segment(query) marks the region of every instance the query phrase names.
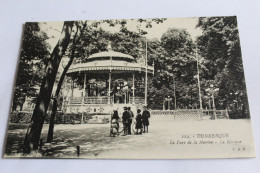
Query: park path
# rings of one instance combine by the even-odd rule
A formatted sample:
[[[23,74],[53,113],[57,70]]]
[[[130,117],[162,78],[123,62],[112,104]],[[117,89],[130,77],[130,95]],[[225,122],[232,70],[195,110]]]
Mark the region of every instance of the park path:
[[[149,128],[149,133],[145,133],[141,135],[132,135],[111,137],[109,136],[110,124],[97,124],[55,125],[54,142],[50,144],[44,143],[42,150],[42,156],[46,158],[78,158],[76,147],[80,145],[80,154],[79,158],[98,159],[154,159],[187,158],[203,158],[244,157],[248,155],[254,156],[254,151],[253,138],[249,130],[251,130],[251,125],[250,120],[214,120],[192,121],[157,120],[151,120]],[[19,145],[22,143],[26,129],[14,129],[8,131],[7,146],[12,154],[21,152]],[[242,140],[242,143],[238,145],[223,145],[219,143],[219,139],[196,139],[196,135],[201,134],[215,134],[224,133],[229,134],[229,139],[234,140]],[[214,144],[187,144],[188,140],[206,141],[213,140]],[[42,139],[46,139],[48,126],[47,124],[43,127]],[[241,148],[246,148],[238,153],[237,150]],[[183,138],[186,134],[189,138],[185,137]]]
[[[149,133],[141,135],[134,135],[123,137],[119,137],[108,143],[103,147],[101,152],[93,157],[86,153],[82,153],[82,158],[100,158],[105,159],[109,158],[118,159],[153,159],[192,158],[225,158],[254,156],[254,148],[253,137],[250,132],[251,128],[250,120],[222,120],[186,121],[159,120],[157,121],[151,121]],[[197,138],[201,134],[228,134],[228,138]],[[243,141],[239,144],[221,144],[220,140],[227,142],[227,140],[232,141]],[[198,144],[188,144],[188,140],[192,142],[196,140]]]

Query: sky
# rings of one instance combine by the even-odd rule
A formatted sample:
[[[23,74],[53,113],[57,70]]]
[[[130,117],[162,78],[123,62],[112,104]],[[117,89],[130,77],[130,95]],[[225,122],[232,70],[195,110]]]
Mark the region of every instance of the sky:
[[[153,23],[151,28],[145,28],[144,24],[140,26],[142,27],[141,28],[148,32],[145,36],[149,39],[153,39],[155,38],[159,40],[166,31],[170,28],[174,28],[185,29],[189,32],[193,40],[195,41],[196,37],[202,34],[202,30],[200,28],[196,28],[196,24],[198,23],[198,18],[167,18],[163,23],[157,24]],[[42,31],[46,32],[50,39],[46,40],[48,41],[46,42],[50,44],[52,50],[56,44],[59,38],[61,30],[62,30],[63,22],[43,22],[39,24]],[[135,19],[133,20],[129,20],[126,25],[129,30],[132,31],[137,31],[137,27],[139,24]],[[109,27],[108,24],[102,24],[101,26],[104,30],[109,31],[113,33],[115,32],[119,32],[120,26],[118,25],[114,27]],[[89,21],[92,22],[94,21]]]
[[[143,29],[148,32],[147,33],[145,36],[146,37],[149,39],[157,38],[159,41],[162,36],[169,28],[173,28],[186,29],[190,34],[193,40],[195,41],[196,37],[202,34],[202,32],[200,28],[196,28],[196,26],[198,22],[198,18],[168,18],[162,23],[158,24],[154,23],[152,24],[152,28],[145,28],[145,25],[142,25],[142,29]],[[131,21],[129,21],[127,25],[127,28],[132,31],[137,31],[137,27],[139,23],[135,20]],[[115,27],[106,27],[105,29],[112,32],[118,32],[119,30],[119,26]]]

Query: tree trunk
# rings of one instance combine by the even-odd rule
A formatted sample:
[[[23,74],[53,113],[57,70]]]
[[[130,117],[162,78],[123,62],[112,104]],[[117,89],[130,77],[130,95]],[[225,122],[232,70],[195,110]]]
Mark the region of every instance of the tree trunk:
[[[70,59],[68,63],[64,69],[59,81],[58,84],[55,94],[54,103],[53,102],[52,112],[50,120],[49,128],[48,132],[47,141],[48,143],[52,142],[53,138],[54,125],[55,121],[55,117],[57,110],[58,102],[58,98],[61,88],[63,82],[67,72],[73,61],[74,57],[74,52],[73,55]]]
[[[80,35],[77,41],[76,40],[77,35],[78,35],[79,28],[77,25],[77,29],[74,37],[73,42],[70,60],[69,61],[63,71],[58,83],[57,88],[55,93],[55,97],[51,115],[49,128],[48,132],[47,141],[48,143],[52,142],[53,138],[54,130],[55,116],[56,116],[58,101],[57,103],[58,98],[62,85],[63,82],[67,72],[73,61],[75,56],[76,47],[79,42],[79,40],[83,33],[83,31],[86,27],[86,22],[81,30],[81,31]]]
[[[30,153],[32,149],[37,151],[38,147],[42,129],[46,115],[47,110],[50,102],[51,96],[52,91],[56,76],[61,59],[63,56],[67,48],[69,43],[73,25],[74,22],[64,22],[63,29],[60,36],[59,40],[52,53],[45,72],[45,77],[43,78],[39,94],[37,100],[36,104],[31,121],[31,123],[27,130],[27,132],[24,141],[24,153]]]
[[[45,142],[51,143],[53,139],[54,124],[55,122],[55,115],[57,111],[57,99],[55,96],[53,105],[52,110],[52,112],[50,120],[49,128],[48,132],[47,141]]]
[[[12,111],[16,111],[17,107],[17,101],[14,100],[13,103],[12,107]]]

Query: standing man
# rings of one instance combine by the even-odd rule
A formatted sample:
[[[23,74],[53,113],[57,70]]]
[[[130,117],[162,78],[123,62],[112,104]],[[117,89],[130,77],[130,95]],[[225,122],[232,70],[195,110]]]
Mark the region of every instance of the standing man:
[[[132,120],[134,116],[133,112],[131,111],[131,107],[128,107],[129,116],[128,125],[128,134],[131,135],[131,130]]]
[[[148,111],[146,106],[144,106],[144,109],[142,115],[143,125],[144,129],[143,133],[148,133],[149,120],[150,116],[150,112]]]
[[[121,136],[126,136],[128,133],[128,127],[129,117],[130,117],[129,113],[126,106],[125,108],[124,106],[124,111],[122,117],[123,124],[124,134]]]
[[[137,109],[136,122],[136,126],[135,127],[136,131],[136,135],[141,134],[142,134],[142,127],[143,129],[142,120],[141,110],[139,109]],[[140,131],[140,132],[137,131],[141,130]]]

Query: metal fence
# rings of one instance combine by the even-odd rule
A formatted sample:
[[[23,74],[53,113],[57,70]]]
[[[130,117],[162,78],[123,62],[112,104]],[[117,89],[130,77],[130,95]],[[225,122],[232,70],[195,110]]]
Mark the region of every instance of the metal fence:
[[[213,119],[211,120],[218,119],[229,119],[228,110],[209,110],[191,109],[180,109],[178,110],[151,110],[151,119],[155,119],[174,120],[194,120]]]
[[[153,110],[149,113],[151,113],[151,119],[156,119],[173,120],[200,120],[202,115],[201,110],[191,109],[187,109],[183,110],[181,109],[179,110]]]

